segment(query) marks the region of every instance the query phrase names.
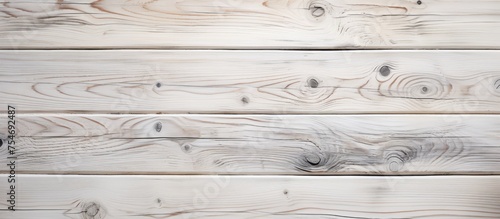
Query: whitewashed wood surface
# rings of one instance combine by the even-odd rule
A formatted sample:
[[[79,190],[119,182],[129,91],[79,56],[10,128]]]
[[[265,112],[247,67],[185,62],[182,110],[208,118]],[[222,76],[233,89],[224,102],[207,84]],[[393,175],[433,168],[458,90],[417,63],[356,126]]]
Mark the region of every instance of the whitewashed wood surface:
[[[295,174],[393,174],[500,174],[500,117],[496,115],[359,115],[320,116],[279,115],[273,116],[253,115],[101,115],[41,114],[37,115],[21,115],[17,116],[18,132],[17,143],[18,173],[87,174]],[[8,151],[4,146],[0,151],[0,163],[7,163]],[[3,164],[0,168],[2,173],[8,173],[9,167]],[[6,116],[1,116],[0,124],[6,123]],[[0,127],[0,133],[7,133],[6,128]]]
[[[6,49],[101,48],[213,48],[217,49],[226,48],[254,49],[259,48],[289,49],[376,48],[480,48],[487,49],[500,48],[500,1],[492,0],[323,0],[160,0],[153,1],[125,0],[14,0],[5,0],[0,5],[0,48]]]
[[[81,113],[253,113],[280,114],[373,113],[500,113],[500,52],[495,51],[272,51],[148,51],[111,50],[107,51],[0,51],[0,94],[2,98],[0,111],[5,112],[7,103],[14,106],[22,113],[52,113],[56,112]]]
[[[500,51],[500,0],[104,0],[4,0],[0,5],[0,195],[0,219],[48,219],[267,218],[452,218],[500,218]],[[16,108],[15,162],[16,212],[8,211],[9,186],[8,177],[12,177],[8,147],[8,105]]]
[[[500,213],[500,176],[429,176],[411,177],[311,176],[307,177],[297,176],[65,176],[43,175],[21,175],[18,185],[22,189],[18,196],[19,210],[15,212],[0,211],[0,217],[22,219],[45,218],[57,219],[62,218],[84,219],[121,218],[274,218],[446,218],[496,218]],[[6,181],[0,180],[0,188],[6,188]]]

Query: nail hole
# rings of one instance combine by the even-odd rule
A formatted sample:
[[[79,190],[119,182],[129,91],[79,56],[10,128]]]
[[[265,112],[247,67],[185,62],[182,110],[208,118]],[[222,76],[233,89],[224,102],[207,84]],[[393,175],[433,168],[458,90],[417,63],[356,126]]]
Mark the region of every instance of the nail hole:
[[[420,1],[417,1],[417,4],[420,5],[422,4],[422,1],[418,0]]]
[[[382,66],[379,71],[381,75],[385,77],[389,75],[391,71],[389,67],[387,66]]]
[[[324,15],[325,11],[326,10],[322,7],[314,6],[309,9],[313,12],[311,12],[314,17],[319,17]]]
[[[159,82],[157,84],[156,82],[156,87],[159,88],[163,85]]]
[[[162,123],[161,122],[157,122],[155,125],[155,128],[157,132],[160,132],[162,128]]]
[[[317,88],[319,85],[319,83],[316,79],[312,78],[314,79],[310,79],[309,78],[308,83],[311,88]]]

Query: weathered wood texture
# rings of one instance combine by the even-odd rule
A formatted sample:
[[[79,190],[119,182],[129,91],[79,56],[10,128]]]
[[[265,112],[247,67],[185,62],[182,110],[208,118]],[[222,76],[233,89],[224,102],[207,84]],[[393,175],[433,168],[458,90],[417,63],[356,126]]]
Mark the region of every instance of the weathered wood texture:
[[[444,173],[461,174],[483,174],[500,173],[500,116],[474,115],[431,115],[313,116],[248,116],[156,115],[19,115],[16,122],[18,127],[17,148],[19,173],[96,174],[212,174],[216,173],[239,174],[440,174]],[[0,163],[7,163],[7,150],[5,146],[1,149]],[[8,166],[1,164],[0,169],[3,173],[8,172]],[[0,133],[5,136],[6,128],[1,126]],[[1,116],[0,125],[4,123],[6,116]]]
[[[56,219],[63,218],[107,218],[232,218],[415,218],[496,218],[500,213],[500,176],[474,176],[380,177],[339,177],[247,176],[66,176],[20,175],[18,185],[22,190],[18,195],[18,211],[14,212],[0,211],[0,217],[21,219],[46,218]],[[0,180],[1,189],[7,188],[6,180]],[[7,177],[1,174],[0,178]]]
[[[250,48],[439,48],[500,48],[500,1],[484,0],[351,0],[206,0],[158,0],[154,1],[124,0],[5,0],[0,7],[0,48],[9,49],[38,48]]]
[[[500,113],[500,51],[394,51],[328,52],[316,51],[308,52],[286,51],[121,51],[0,51],[0,86],[1,104],[10,104],[17,107],[20,112],[121,113],[269,113],[273,114],[296,113]],[[5,112],[6,107],[1,107],[0,111]]]

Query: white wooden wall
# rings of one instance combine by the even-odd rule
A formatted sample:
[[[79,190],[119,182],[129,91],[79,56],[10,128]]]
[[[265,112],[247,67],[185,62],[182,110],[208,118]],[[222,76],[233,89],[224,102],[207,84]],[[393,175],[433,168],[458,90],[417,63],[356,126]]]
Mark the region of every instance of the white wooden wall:
[[[4,0],[0,6],[0,219],[45,219],[270,218],[500,218],[500,50],[500,0],[119,0]],[[12,177],[9,131],[15,126],[15,184],[9,182]],[[15,211],[8,210],[11,186],[15,185]],[[9,106],[15,107],[15,125],[9,124]]]

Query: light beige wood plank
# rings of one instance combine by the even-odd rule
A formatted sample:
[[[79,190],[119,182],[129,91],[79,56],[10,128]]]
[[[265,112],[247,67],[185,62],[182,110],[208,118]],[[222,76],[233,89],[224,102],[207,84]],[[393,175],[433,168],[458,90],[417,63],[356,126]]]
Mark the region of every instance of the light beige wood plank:
[[[0,7],[0,48],[6,49],[43,48],[301,48],[492,48],[500,48],[498,37],[500,33],[500,2],[489,0],[424,0],[420,1],[378,0],[319,0],[315,1],[297,0],[258,0],[254,1],[238,0],[165,0],[150,1],[106,0],[41,0],[37,1],[23,0],[4,0]]]
[[[0,211],[1,218],[40,218],[40,214],[51,219],[68,218],[240,218],[468,218],[496,218],[500,213],[500,176],[474,176],[392,177],[320,177],[308,176],[302,177],[286,176],[102,176],[20,175],[18,185],[18,211],[14,212]],[[1,189],[7,187],[6,180],[0,180]]]
[[[500,113],[500,51],[338,51],[334,52],[312,51],[307,52],[297,51],[121,51],[0,51],[0,94],[2,98],[0,111],[5,112],[7,104],[15,105],[23,113],[43,112],[56,113],[64,112],[75,113],[269,113],[274,114],[295,113]]]
[[[98,174],[210,174],[215,173],[238,174],[448,174],[500,174],[500,115],[377,115],[365,116],[359,115],[321,116],[205,115],[29,115],[19,114],[16,122],[17,136],[16,142],[19,167],[17,171],[21,173]],[[5,146],[0,148],[0,163],[8,163],[8,152]],[[7,126],[0,126],[0,135],[6,136]],[[2,173],[9,172],[8,166],[0,165]],[[0,124],[8,124],[4,114],[0,119]]]

